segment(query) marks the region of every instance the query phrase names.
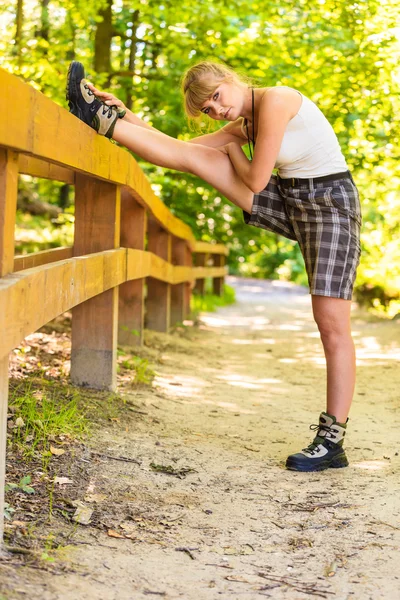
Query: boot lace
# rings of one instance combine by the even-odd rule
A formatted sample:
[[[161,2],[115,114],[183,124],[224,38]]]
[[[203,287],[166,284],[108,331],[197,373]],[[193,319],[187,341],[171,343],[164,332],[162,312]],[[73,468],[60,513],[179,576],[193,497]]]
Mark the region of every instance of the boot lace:
[[[102,114],[107,116],[105,117],[109,119],[112,118],[114,115],[113,109],[117,107],[112,106],[114,105],[109,106],[103,104],[102,109]]]
[[[113,117],[113,109],[117,109],[117,105],[112,105],[108,106],[102,102],[102,115],[109,119]],[[95,95],[86,83],[84,87],[87,91],[89,96],[95,96]]]
[[[87,84],[84,84],[84,87],[87,91],[89,96],[94,96],[94,94]]]
[[[320,440],[328,437],[333,438],[335,437],[335,433],[332,431],[330,426],[321,424],[314,424],[310,425],[310,430],[318,432],[313,442],[303,449],[303,451],[309,453],[312,457],[316,453],[316,449],[321,442]],[[325,431],[325,436],[320,436],[320,432]]]

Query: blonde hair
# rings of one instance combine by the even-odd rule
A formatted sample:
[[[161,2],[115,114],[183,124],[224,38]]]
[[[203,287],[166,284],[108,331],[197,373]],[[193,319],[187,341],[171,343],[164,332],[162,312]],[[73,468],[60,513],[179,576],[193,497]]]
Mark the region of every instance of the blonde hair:
[[[200,110],[204,103],[209,98],[220,83],[225,82],[236,84],[240,86],[247,85],[251,85],[251,80],[244,76],[240,75],[231,69],[222,64],[209,61],[203,61],[189,68],[184,74],[182,80],[182,91],[184,98],[184,106],[187,117],[191,119],[196,119],[202,114]]]

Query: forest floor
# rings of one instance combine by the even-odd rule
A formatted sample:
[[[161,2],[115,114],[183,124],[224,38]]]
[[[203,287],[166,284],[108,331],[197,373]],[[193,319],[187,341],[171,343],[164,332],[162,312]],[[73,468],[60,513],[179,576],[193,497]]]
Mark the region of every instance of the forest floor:
[[[171,336],[147,332],[146,345],[139,352],[152,363],[157,374],[151,386],[133,388],[120,376],[120,392],[126,400],[97,424],[91,435],[52,458],[48,473],[32,470],[32,485],[38,492],[29,496],[7,524],[6,537],[10,546],[27,547],[26,554],[11,553],[0,560],[0,600],[139,600],[150,598],[197,600],[256,600],[262,597],[291,600],[322,598],[341,600],[394,600],[400,597],[400,394],[400,321],[379,320],[353,306],[353,330],[358,359],[358,380],[346,438],[350,467],[318,473],[296,473],[283,468],[287,455],[300,450],[313,439],[308,425],[318,422],[319,412],[324,408],[325,378],[323,350],[312,318],[309,295],[304,289],[289,283],[229,279],[237,292],[237,304],[202,315],[199,327],[179,327]],[[42,540],[40,560],[24,539]],[[85,525],[72,521],[78,506],[90,521]],[[40,484],[47,478],[47,494],[40,500]],[[91,396],[101,413],[101,394]],[[8,458],[10,474],[19,467]]]

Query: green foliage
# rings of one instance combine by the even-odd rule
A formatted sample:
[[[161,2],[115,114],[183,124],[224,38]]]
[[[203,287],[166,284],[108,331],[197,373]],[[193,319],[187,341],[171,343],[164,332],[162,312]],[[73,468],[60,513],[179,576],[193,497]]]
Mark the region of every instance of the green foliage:
[[[152,382],[155,376],[155,372],[151,367],[147,359],[127,353],[123,350],[118,350],[118,354],[119,358],[118,363],[118,368],[121,373],[121,369],[133,372],[133,377],[131,380],[131,385],[151,385]]]
[[[348,3],[331,0],[284,0],[280,2],[198,0],[175,4],[143,0],[133,5],[123,0],[114,0],[111,23],[102,22],[102,29],[112,36],[110,47],[100,49],[103,57],[108,53],[112,72],[95,73],[92,66],[99,63],[99,51],[94,42],[107,0],[52,0],[48,6],[48,13],[42,11],[39,0],[24,4],[23,24],[20,45],[16,45],[16,1],[5,0],[0,7],[0,65],[21,77],[65,107],[64,89],[67,64],[75,58],[85,62],[91,79],[100,87],[107,86],[145,120],[170,135],[187,140],[193,135],[184,119],[179,88],[180,79],[185,69],[202,59],[216,59],[253,78],[257,84],[265,86],[286,85],[299,89],[318,104],[334,127],[361,193],[364,218],[362,241],[363,254],[356,284],[362,298],[375,301],[361,291],[378,287],[391,297],[400,291],[399,231],[400,223],[399,121],[400,107],[400,42],[397,0],[368,0],[364,2]],[[155,190],[175,214],[190,225],[198,238],[207,241],[214,239],[230,246],[229,266],[234,273],[263,277],[277,277],[306,283],[302,259],[297,245],[266,231],[244,226],[241,211],[230,205],[210,186],[191,175],[178,173],[141,163]],[[37,193],[49,202],[59,203],[59,184],[35,182]],[[57,240],[50,236],[49,245]],[[27,242],[30,251],[35,246]]]
[[[19,483],[17,484],[13,483],[9,483],[5,485],[5,492],[18,490],[22,491],[25,493],[30,494],[34,494],[35,492],[34,488],[29,485],[31,482],[31,476],[28,475],[21,478]]]
[[[33,457],[35,453],[40,452],[46,465],[51,457],[49,449],[51,443],[50,439],[57,435],[64,435],[76,437],[87,431],[87,421],[78,406],[79,396],[78,392],[63,389],[61,394],[57,387],[53,387],[49,384],[41,388],[29,383],[22,382],[10,391],[10,409],[13,413],[15,420],[15,425],[12,431],[11,443],[20,449],[25,458]]]
[[[15,233],[15,250],[16,254],[26,254],[63,246],[72,246],[74,237],[74,216],[67,213],[62,213],[58,216],[57,221],[43,216],[33,215],[18,210],[17,215]]]
[[[4,505],[4,518],[8,520],[10,520],[13,518],[12,516],[16,509],[12,507],[9,503],[6,502]],[[2,600],[2,598],[0,595],[0,600]]]
[[[222,297],[215,295],[209,292],[210,287],[206,285],[206,292],[203,296],[194,292],[191,297],[191,311],[194,316],[196,316],[201,312],[214,312],[219,307],[230,305],[236,302],[235,293],[235,289],[225,283]],[[207,282],[206,283],[210,284],[211,280]]]

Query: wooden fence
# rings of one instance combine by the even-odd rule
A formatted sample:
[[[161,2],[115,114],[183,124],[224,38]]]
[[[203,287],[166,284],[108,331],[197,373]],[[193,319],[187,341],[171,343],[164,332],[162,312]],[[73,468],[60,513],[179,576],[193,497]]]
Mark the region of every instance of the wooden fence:
[[[190,228],[174,216],[152,191],[150,184],[130,154],[96,133],[55,103],[19,79],[0,68],[0,235],[0,539],[2,534],[8,389],[8,355],[24,338],[63,312],[72,309],[71,381],[76,384],[111,390],[115,388],[117,344],[136,345],[142,343],[143,327],[165,332],[188,315],[191,291],[194,283],[200,292],[204,292],[204,279],[211,276],[215,293],[221,294],[226,271],[225,260],[227,249],[222,245],[196,242]],[[24,256],[14,257],[14,238],[18,180],[19,173],[65,182],[75,186],[75,230],[73,247],[55,249]]]

